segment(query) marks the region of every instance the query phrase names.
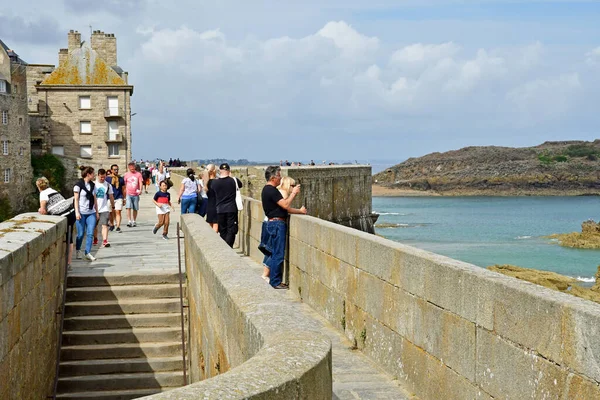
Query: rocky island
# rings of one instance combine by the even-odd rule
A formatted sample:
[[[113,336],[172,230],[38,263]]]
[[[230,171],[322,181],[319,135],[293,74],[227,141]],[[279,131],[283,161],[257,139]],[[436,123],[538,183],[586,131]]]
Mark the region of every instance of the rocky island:
[[[458,150],[441,153],[433,153],[417,158],[411,158],[373,176],[373,191],[374,195],[466,195],[510,196],[521,195],[600,195],[600,139],[592,142],[575,141],[546,142],[538,146],[521,148],[500,147],[494,146],[468,147]]]
[[[600,224],[592,220],[582,222],[582,231],[562,234],[553,234],[546,237],[548,238],[557,239],[560,245],[566,247],[589,249],[600,249]]]

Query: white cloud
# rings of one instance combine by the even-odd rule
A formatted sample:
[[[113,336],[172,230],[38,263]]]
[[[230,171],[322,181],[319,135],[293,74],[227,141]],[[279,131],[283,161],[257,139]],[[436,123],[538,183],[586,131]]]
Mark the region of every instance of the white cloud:
[[[593,66],[600,65],[600,47],[598,47],[586,53],[586,61],[588,65]]]
[[[391,55],[390,62],[391,65],[400,66],[404,66],[407,64],[428,62],[429,63],[437,61],[444,58],[455,56],[461,48],[452,42],[440,44],[425,44],[419,43],[410,45],[396,51]]]
[[[514,117],[514,128],[542,124],[565,116],[572,108],[581,87],[583,76],[567,72],[557,74],[544,68],[545,47],[539,42],[513,48],[468,50],[453,42],[438,44],[415,43],[394,50],[383,46],[378,38],[365,36],[345,22],[330,22],[314,34],[299,38],[279,37],[231,42],[224,31],[218,30],[198,31],[185,26],[175,29],[153,30],[145,39],[135,69],[153,77],[166,72],[177,80],[165,80],[165,91],[180,91],[175,101],[183,116],[187,112],[202,120],[210,120],[217,131],[236,131],[261,135],[273,130],[279,132],[302,132],[304,125],[319,120],[325,126],[351,126],[353,121],[371,121],[408,119],[408,124],[401,123],[402,128],[420,129],[419,124],[430,124],[436,120],[449,124],[448,129],[464,129],[472,119],[483,119],[491,124],[496,123],[510,129]],[[144,98],[148,88],[139,86],[135,92]]]
[[[510,91],[507,95],[507,99],[515,104],[522,113],[521,123],[528,125],[532,125],[540,120],[549,120],[560,119],[565,113],[569,112],[574,105],[574,97],[582,86],[579,74],[574,73],[543,79],[537,79],[523,84]]]

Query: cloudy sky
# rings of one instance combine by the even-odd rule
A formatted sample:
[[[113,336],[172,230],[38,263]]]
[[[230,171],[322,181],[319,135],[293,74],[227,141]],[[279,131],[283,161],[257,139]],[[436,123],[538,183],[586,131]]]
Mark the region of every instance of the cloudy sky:
[[[76,29],[88,36],[91,27],[117,35],[119,65],[128,71],[135,90],[132,102],[133,116],[134,157],[247,158],[252,160],[401,159],[473,145],[530,146],[547,140],[594,139],[600,137],[600,1],[431,0],[171,0],[106,0],[98,3],[85,0],[28,0],[0,10],[0,37],[29,63],[57,63],[57,49],[65,46],[68,29]]]

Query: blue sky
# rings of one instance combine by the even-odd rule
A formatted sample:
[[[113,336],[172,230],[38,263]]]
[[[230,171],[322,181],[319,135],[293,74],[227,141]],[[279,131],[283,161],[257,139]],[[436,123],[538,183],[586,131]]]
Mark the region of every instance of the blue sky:
[[[357,0],[301,1],[179,0],[172,2],[145,0],[91,2],[83,0],[56,1],[49,8],[40,0],[31,0],[40,4],[41,14],[30,3],[16,3],[10,11],[0,11],[0,37],[30,63],[56,63],[58,47],[66,47],[66,34],[70,28],[87,34],[90,25],[117,36],[120,66],[127,70],[134,85],[133,110],[134,157],[229,158],[267,159],[399,159],[474,145],[529,146],[552,140],[599,138],[600,116],[600,1],[517,1]]]

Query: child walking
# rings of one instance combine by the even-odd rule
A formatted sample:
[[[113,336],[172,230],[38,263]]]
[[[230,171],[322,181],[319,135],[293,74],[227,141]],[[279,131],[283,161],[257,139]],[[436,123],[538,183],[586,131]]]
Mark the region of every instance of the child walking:
[[[170,222],[170,207],[172,207],[170,199],[170,193],[167,192],[167,184],[164,180],[159,183],[160,190],[154,196],[153,200],[156,206],[156,211],[158,218],[158,223],[154,226],[153,230],[153,234],[157,233],[161,226],[163,227],[163,232],[162,236],[164,240],[168,240],[168,229]]]

